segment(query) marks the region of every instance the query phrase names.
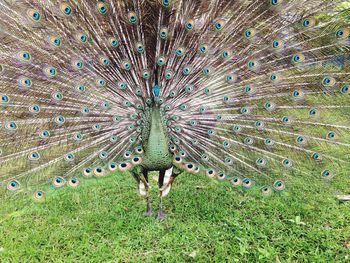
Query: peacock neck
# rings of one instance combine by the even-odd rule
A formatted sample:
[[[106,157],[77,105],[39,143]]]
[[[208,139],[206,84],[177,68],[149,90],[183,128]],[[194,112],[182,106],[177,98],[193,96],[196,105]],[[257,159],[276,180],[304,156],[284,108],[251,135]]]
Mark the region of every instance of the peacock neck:
[[[145,157],[144,164],[149,170],[153,170],[168,169],[172,162],[172,156],[169,150],[169,140],[167,132],[166,126],[163,121],[161,110],[158,105],[155,105],[150,108],[148,124],[148,132],[143,134],[147,138],[143,138],[144,145],[143,146],[145,154],[144,159]]]

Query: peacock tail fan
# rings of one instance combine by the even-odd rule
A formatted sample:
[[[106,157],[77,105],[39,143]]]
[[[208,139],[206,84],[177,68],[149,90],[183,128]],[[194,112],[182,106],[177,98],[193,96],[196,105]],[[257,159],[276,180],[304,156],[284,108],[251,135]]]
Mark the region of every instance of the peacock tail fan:
[[[165,126],[174,166],[189,173],[199,173],[230,183],[234,188],[247,189],[253,187],[265,194],[281,191],[291,186],[297,176],[311,186],[318,181],[325,180],[330,188],[343,189],[346,172],[343,167],[349,164],[350,141],[349,52],[349,27],[346,20],[350,8],[341,1],[303,0],[203,0],[197,1],[175,0],[120,0],[90,1],[24,0],[20,1],[2,0],[0,4],[0,182],[4,194],[22,191],[31,193],[38,201],[44,197],[46,188],[77,187],[83,177],[100,177],[116,170],[130,170],[142,163],[151,121],[159,121]],[[154,120],[151,113],[154,107],[160,107],[162,119]]]

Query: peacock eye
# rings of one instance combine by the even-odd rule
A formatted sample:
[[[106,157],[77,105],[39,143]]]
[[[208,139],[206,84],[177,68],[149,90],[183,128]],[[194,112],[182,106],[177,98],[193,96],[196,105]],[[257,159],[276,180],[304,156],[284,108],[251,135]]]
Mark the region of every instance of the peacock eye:
[[[137,52],[142,53],[143,53],[145,49],[144,45],[140,42],[137,42],[135,46],[137,51]]]

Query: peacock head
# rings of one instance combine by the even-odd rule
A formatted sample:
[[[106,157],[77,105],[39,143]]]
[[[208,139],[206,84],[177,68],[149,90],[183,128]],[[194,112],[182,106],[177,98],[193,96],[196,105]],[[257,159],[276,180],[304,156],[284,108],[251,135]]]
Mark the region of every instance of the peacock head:
[[[160,97],[160,86],[157,84],[156,84],[152,87],[152,91],[153,97],[154,102],[158,104]]]

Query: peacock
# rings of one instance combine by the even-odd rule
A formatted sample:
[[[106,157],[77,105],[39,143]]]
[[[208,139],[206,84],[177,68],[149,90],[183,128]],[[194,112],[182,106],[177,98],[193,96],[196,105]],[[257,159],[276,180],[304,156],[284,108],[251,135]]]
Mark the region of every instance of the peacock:
[[[55,189],[66,187],[76,188],[87,178],[105,176],[116,171],[126,171],[135,178],[138,191],[147,204],[145,215],[152,216],[149,173],[153,171],[159,172],[158,181],[160,203],[157,215],[160,220],[164,218],[163,198],[168,194],[177,176],[184,173],[188,176],[199,174],[222,181],[241,191],[255,189],[265,196],[279,193],[293,185],[295,177],[302,178],[306,185],[322,179],[326,187],[340,189],[343,185],[344,170],[349,161],[350,144],[348,134],[350,129],[349,64],[349,3],[335,0],[118,0],[0,0],[0,181],[2,195],[18,196],[21,192],[41,202]]]

